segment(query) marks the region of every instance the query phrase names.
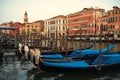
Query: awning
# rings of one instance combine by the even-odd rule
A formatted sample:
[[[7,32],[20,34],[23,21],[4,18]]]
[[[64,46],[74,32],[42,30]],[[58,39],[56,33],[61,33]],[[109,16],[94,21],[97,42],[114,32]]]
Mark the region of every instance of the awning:
[[[0,30],[18,30],[18,27],[10,27],[0,26]]]

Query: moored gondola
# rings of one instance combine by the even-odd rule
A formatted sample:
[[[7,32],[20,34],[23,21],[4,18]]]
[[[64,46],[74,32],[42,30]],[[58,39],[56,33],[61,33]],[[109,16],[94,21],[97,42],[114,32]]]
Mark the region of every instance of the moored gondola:
[[[97,49],[91,50],[93,49],[86,49],[84,50],[74,50],[70,53],[69,53],[67,57],[76,58],[83,57],[87,58],[85,57],[91,57],[95,55],[98,55],[100,52],[101,51]],[[51,54],[45,54],[41,55],[41,58],[44,59],[64,59],[62,58],[66,57],[66,55],[62,55],[58,53],[54,54],[53,53]],[[108,51],[114,48],[114,44],[111,44],[111,45],[107,47],[102,49],[102,52],[103,54]]]
[[[60,72],[58,71],[62,72],[61,71],[65,72],[74,71],[76,72],[77,71],[81,72],[79,71],[94,71],[99,70],[99,56],[98,56],[93,60],[84,60],[86,59],[80,60],[65,61],[67,60],[63,61],[64,60],[55,61],[51,61],[47,60],[47,61],[43,59],[40,59],[39,64],[39,68],[44,71],[48,71],[55,72],[53,71]],[[119,53],[111,53],[102,55],[102,60],[100,65],[102,70],[108,70],[116,68],[119,68],[120,66],[120,57],[119,59],[120,55],[120,51]]]
[[[42,56],[40,57],[45,58],[52,58],[50,59],[55,58],[63,58],[63,55],[67,54],[66,53],[66,51],[49,51],[51,52],[47,51],[49,52],[43,51],[41,51]],[[26,55],[27,56],[28,55],[30,59],[30,56],[35,56],[28,53],[31,53],[27,51],[29,50],[28,47],[29,46],[23,45],[19,43],[19,52]],[[68,54],[70,54],[76,50],[70,50],[69,49]],[[27,49],[26,53],[25,50],[25,49]],[[87,48],[83,50],[89,49]],[[91,48],[93,45],[92,43]],[[90,47],[89,46],[89,48],[90,48]]]
[[[59,54],[66,55],[66,54],[66,50],[56,50],[52,51],[48,50],[41,50],[41,51],[42,56],[43,54],[47,55],[45,54]],[[96,43],[91,43],[90,45],[86,47],[81,49],[82,50],[91,49],[95,44]],[[69,54],[73,52],[75,50],[73,49],[69,49],[67,52]]]
[[[56,50],[54,51],[48,50],[41,50],[41,54],[60,54],[65,55],[66,54],[66,50],[58,50],[60,51]],[[96,44],[92,43],[90,45],[86,47],[81,49],[82,50],[90,49]],[[20,42],[19,45],[19,51],[17,52],[22,53],[21,50],[22,49],[23,49],[25,45],[22,45]],[[75,50],[72,49],[70,49],[67,51],[69,55],[71,53]]]
[[[99,64],[99,57],[98,55],[93,58],[95,59],[88,58],[84,59],[86,58],[76,59],[68,57],[64,57],[63,59],[42,59],[40,53],[39,49],[37,49],[37,53],[33,48],[33,53],[30,51],[28,51],[28,54],[30,54],[28,57],[29,61],[30,59],[32,63],[40,69],[44,71],[50,71],[54,72],[55,71],[60,72],[58,71],[62,72],[61,71],[65,72],[74,71],[76,72],[77,71],[81,72],[79,71],[96,71],[101,69],[98,67],[101,66],[102,70],[105,70],[110,69],[114,67],[119,68],[120,66],[120,52],[106,53],[102,54],[102,59],[100,66]],[[26,53],[26,50],[25,51]],[[31,55],[33,56],[30,56]]]

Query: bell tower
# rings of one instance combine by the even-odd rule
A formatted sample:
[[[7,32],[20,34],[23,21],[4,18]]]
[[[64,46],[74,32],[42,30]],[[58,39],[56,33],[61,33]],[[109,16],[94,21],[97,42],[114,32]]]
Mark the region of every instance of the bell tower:
[[[25,24],[28,23],[27,11],[25,11],[24,18],[24,22]]]

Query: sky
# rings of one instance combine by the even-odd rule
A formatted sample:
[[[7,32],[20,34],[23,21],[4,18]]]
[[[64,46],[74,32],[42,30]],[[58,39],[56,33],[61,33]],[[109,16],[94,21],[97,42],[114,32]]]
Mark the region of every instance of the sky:
[[[68,15],[68,14],[77,12],[83,10],[83,8],[88,8],[93,7],[93,8],[97,7],[100,8],[104,8],[107,12],[107,10],[111,10],[113,6],[117,6],[120,7],[120,0],[0,0],[0,24],[5,23],[3,22],[8,22],[12,21],[15,22],[19,22],[23,23],[23,20],[25,11],[27,11],[28,15],[28,22],[33,22],[39,20],[43,20],[51,18],[58,15]]]

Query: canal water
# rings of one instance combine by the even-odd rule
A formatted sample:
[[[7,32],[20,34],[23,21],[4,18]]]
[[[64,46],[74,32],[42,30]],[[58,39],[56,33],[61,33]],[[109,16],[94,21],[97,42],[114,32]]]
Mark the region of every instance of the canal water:
[[[113,69],[106,72],[96,73],[92,72],[94,73],[81,73],[77,72],[71,73],[73,72],[65,73],[49,72],[45,72],[37,69],[31,62],[24,60],[26,59],[22,56],[23,57],[14,56],[15,52],[6,52],[3,54],[9,54],[9,53],[12,55],[6,55],[1,59],[0,60],[0,80],[120,80],[120,71],[116,69],[113,68]],[[111,52],[120,51],[120,44],[116,43],[115,46],[116,47],[109,52]],[[95,48],[99,48],[99,44],[97,42]],[[103,43],[102,46],[105,47],[109,44]],[[86,46],[88,44],[87,42]],[[81,45],[84,46],[84,44]],[[95,47],[91,48],[94,49],[94,48]],[[70,47],[70,42],[69,45]],[[77,42],[76,45],[78,44]]]

